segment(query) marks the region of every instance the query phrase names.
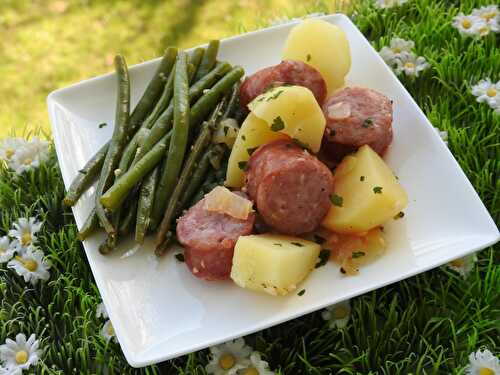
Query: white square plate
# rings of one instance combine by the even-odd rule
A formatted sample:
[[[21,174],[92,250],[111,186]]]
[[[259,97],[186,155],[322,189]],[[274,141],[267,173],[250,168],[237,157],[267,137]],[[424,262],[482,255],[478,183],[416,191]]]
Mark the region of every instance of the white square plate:
[[[456,161],[412,98],[353,23],[344,15],[329,15],[321,18],[341,27],[348,35],[353,61],[347,84],[357,84],[376,89],[394,100],[394,140],[386,159],[407,191],[410,199],[405,218],[388,224],[386,228],[388,251],[385,256],[365,268],[355,277],[342,277],[338,266],[329,264],[314,271],[300,287],[307,290],[300,298],[296,293],[280,298],[259,294],[239,288],[231,282],[204,282],[193,277],[184,265],[177,262],[172,251],[155,266],[150,257],[154,249],[149,242],[140,253],[125,259],[119,257],[133,245],[129,242],[111,256],[100,256],[97,245],[105,238],[103,234],[96,235],[84,242],[87,257],[125,356],[132,366],[138,367],[166,360],[266,328],[422,272],[495,243],[499,238],[498,229]],[[106,74],[51,93],[47,99],[55,143],[64,182],[67,187],[77,172],[102,144],[110,138],[113,126],[116,91],[114,74]],[[295,22],[227,39],[221,42],[220,59],[242,65],[248,74],[279,62],[281,50],[288,33]],[[130,69],[133,102],[137,101],[158,64],[158,59],[134,66]],[[92,206],[93,188],[82,197],[73,210],[78,227],[82,225]],[[100,129],[97,125],[103,122],[110,125]]]

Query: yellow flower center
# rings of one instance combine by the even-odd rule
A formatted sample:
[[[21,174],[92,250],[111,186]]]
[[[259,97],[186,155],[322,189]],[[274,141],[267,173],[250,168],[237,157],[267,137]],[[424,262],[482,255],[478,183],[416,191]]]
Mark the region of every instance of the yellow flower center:
[[[219,360],[219,365],[222,369],[226,370],[230,369],[236,364],[236,360],[234,356],[233,355],[229,353],[226,353],[222,355]]]
[[[9,148],[5,151],[6,157],[7,159],[11,159],[14,154],[15,154],[15,150],[11,148]]]
[[[400,53],[401,51],[402,50],[398,47],[396,47],[391,50],[395,53]]]
[[[496,12],[494,11],[489,11],[491,12],[485,12],[479,16],[487,21],[488,21],[496,17]]]
[[[24,246],[30,245],[32,241],[32,237],[31,233],[27,232],[21,236],[21,244]]]
[[[33,159],[31,158],[26,158],[25,160],[24,158],[23,164],[26,165],[30,165],[33,161]]]
[[[479,28],[479,33],[482,34],[488,34],[489,32],[489,27],[488,25],[484,25]]]
[[[347,317],[349,313],[348,309],[347,308],[343,306],[339,306],[334,309],[333,314],[335,319],[343,319]]]
[[[404,67],[408,69],[413,69],[415,68],[415,64],[411,62],[408,62],[404,64]]]
[[[465,20],[462,20],[462,27],[465,29],[469,29],[472,25],[471,21],[467,19],[463,19]]]
[[[495,97],[497,93],[496,89],[492,87],[490,88],[486,91],[487,96],[491,97]]]
[[[24,263],[24,267],[29,271],[31,272],[35,272],[37,270],[38,266],[37,262],[31,259],[27,259],[22,263]]]
[[[17,352],[15,356],[16,363],[20,365],[27,363],[29,357],[27,352],[25,350],[21,350]]]
[[[259,375],[259,374],[258,370],[253,367],[245,369],[242,375]]]
[[[115,334],[114,328],[111,323],[112,322],[110,322],[107,328],[107,334],[110,336],[114,336]]]
[[[485,367],[481,368],[480,367],[479,374],[480,375],[494,375],[494,371],[493,370],[489,368],[483,368]]]
[[[460,268],[464,266],[464,261],[461,259],[458,259],[451,261],[450,264],[455,267]]]

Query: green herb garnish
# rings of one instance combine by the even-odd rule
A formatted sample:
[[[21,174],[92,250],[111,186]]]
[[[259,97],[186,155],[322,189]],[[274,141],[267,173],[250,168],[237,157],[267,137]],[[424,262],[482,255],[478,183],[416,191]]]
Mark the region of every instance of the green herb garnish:
[[[255,148],[247,148],[247,153],[251,156],[253,153],[254,152],[256,151],[258,147],[253,147]]]
[[[299,247],[302,247],[305,246],[301,243],[297,242],[291,242],[291,244],[292,244]]]
[[[359,258],[366,255],[365,252],[361,251],[356,251],[352,253],[352,258],[354,259]]]
[[[304,289],[303,289],[296,294],[299,296],[301,296],[305,294],[306,290]]]
[[[373,126],[373,119],[371,118],[366,118],[363,122],[362,126],[366,128],[368,128],[372,126]]]
[[[308,62],[311,60],[311,55],[309,54],[307,54],[306,59],[307,63]]]
[[[318,268],[325,265],[328,261],[330,257],[331,253],[331,251],[326,249],[322,249],[319,254],[319,261],[316,263],[315,268]]]
[[[285,128],[285,124],[280,115],[273,120],[271,127],[271,130],[276,132],[284,129]]]
[[[247,170],[248,162],[246,161],[240,161],[239,163],[238,161],[238,166],[241,170],[245,171]]]
[[[326,239],[316,234],[314,236],[314,242],[316,242],[318,244],[322,244],[327,241],[326,240]]]
[[[395,221],[396,220],[404,217],[405,213],[404,215],[404,212],[401,211],[393,217]]]
[[[292,140],[295,144],[304,149],[308,149],[309,147],[309,145],[308,144],[301,141],[295,138],[292,139]]]
[[[224,136],[228,136],[227,135],[229,128],[228,126],[224,126],[223,128]]]
[[[272,244],[278,246],[282,247],[282,244],[278,243],[274,243]]]
[[[100,128],[104,128],[103,127],[107,126],[107,123],[101,123],[97,126]]]
[[[175,255],[175,257],[179,262],[183,262],[185,261],[184,254],[180,253],[179,253]]]
[[[360,176],[360,180],[361,182],[365,181],[366,177],[364,176]]]
[[[242,135],[241,138],[244,142],[246,140],[246,136],[244,135]]]
[[[330,199],[333,205],[340,207],[344,206],[343,205],[343,199],[342,197],[335,194],[334,194],[330,196]]]
[[[378,186],[377,186],[373,188],[373,192],[376,194],[381,194],[382,192],[382,187]]]

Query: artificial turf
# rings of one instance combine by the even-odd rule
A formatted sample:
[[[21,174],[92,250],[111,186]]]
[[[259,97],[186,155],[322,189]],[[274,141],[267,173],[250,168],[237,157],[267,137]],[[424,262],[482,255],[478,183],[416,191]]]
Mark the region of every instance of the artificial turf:
[[[346,329],[330,329],[317,312],[244,338],[260,352],[278,374],[463,374],[468,355],[483,345],[498,354],[500,350],[500,258],[498,247],[480,251],[478,264],[466,279],[444,268],[439,268],[359,297],[352,300],[352,318]],[[53,154],[49,162],[20,179],[2,165],[0,169],[0,236],[4,235],[18,217],[37,216],[45,222],[37,243],[53,263],[50,280],[32,287],[4,265],[0,265],[0,342],[21,332],[27,334],[35,333],[45,351],[40,362],[29,374],[204,374],[208,351],[203,351],[140,370],[129,368],[117,343],[107,343],[99,334],[103,322],[95,319],[95,310],[100,298],[81,245],[76,238],[76,229],[71,211],[61,206],[64,190],[56,159]],[[449,147],[496,221],[500,218],[499,194],[500,140],[500,118],[487,105],[476,102],[470,91],[470,85],[485,77],[500,80],[499,33],[477,40],[461,38],[450,22],[459,11],[466,13],[490,2],[467,0],[456,1],[410,0],[402,7],[385,10],[375,9],[371,3],[363,1],[355,5],[354,21],[377,50],[395,36],[415,40],[417,53],[426,57],[432,67],[415,79],[401,78],[404,84],[435,126],[448,132]],[[324,2],[317,10],[324,11]]]

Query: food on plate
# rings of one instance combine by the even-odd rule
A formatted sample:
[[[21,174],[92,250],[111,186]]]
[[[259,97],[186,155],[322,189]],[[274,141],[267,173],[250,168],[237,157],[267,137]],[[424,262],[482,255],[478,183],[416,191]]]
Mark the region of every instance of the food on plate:
[[[329,258],[338,263],[345,275],[355,275],[361,266],[368,264],[384,253],[386,245],[380,226],[401,213],[408,201],[406,193],[381,157],[392,141],[392,101],[375,90],[357,86],[343,87],[351,62],[347,37],[340,28],[320,20],[307,20],[292,29],[284,47],[282,63],[261,70],[241,81],[245,71],[240,67],[232,67],[229,62],[217,61],[219,41],[211,41],[206,49],[198,48],[189,53],[169,48],[136,108],[129,114],[129,83],[124,59],[117,57],[118,97],[117,118],[113,137],[83,168],[71,186],[64,202],[73,206],[84,191],[98,179],[96,206],[78,235],[83,240],[101,226],[107,231],[107,238],[100,248],[102,255],[111,252],[128,233],[135,233],[136,248],[140,248],[150,232],[156,235],[156,256],[163,255],[176,241],[184,247],[184,260],[191,273],[198,278],[210,281],[231,279],[241,287],[278,296],[285,295],[296,289],[315,267],[324,265]]]
[[[356,148],[361,146],[367,144],[380,155],[382,155],[391,142],[393,137],[392,126],[392,101],[384,95],[374,90],[362,87],[353,86],[355,87],[347,87],[328,98],[323,105],[323,110],[326,120],[326,125],[325,138],[326,142],[331,143],[331,148],[335,149],[337,144]]]
[[[185,260],[188,267],[195,276],[208,280],[221,280],[230,277],[234,246],[239,237],[252,233],[255,217],[255,213],[249,211],[246,219],[238,219],[228,214],[206,209],[206,204],[211,198],[205,197],[186,212],[178,221],[176,231],[178,240],[185,248]],[[242,197],[232,192],[237,205]],[[226,201],[222,206],[229,206]]]
[[[274,295],[285,295],[296,289],[299,283],[303,281],[314,268],[320,252],[320,245],[300,238],[273,234],[262,234],[258,235],[241,236],[237,241],[234,252],[233,265],[231,272],[231,279],[241,287]]]
[[[302,22],[292,29],[285,43],[282,55],[282,59],[300,60],[310,65],[318,70],[326,81],[328,92],[331,95],[335,90],[340,88],[344,85],[345,77],[350,70],[351,62],[351,58],[350,49],[347,37],[341,28],[325,21],[314,19],[310,19]]]
[[[326,96],[327,90],[326,83],[321,74],[313,67],[301,61],[284,60],[280,64],[262,69],[248,77],[244,80],[240,88],[240,102],[242,106],[246,106],[257,97],[273,87],[283,86],[288,84],[293,85],[302,86],[310,89],[319,104],[323,103]]]
[[[362,233],[381,225],[391,219],[405,208],[408,202],[407,194],[393,173],[380,156],[367,145],[361,147],[354,155],[346,156],[334,172],[333,185],[332,205],[322,224],[326,228],[339,233]]]
[[[290,140],[279,140],[262,146],[253,153],[249,161],[246,173],[246,191],[256,204],[257,210],[264,221],[272,228],[281,233],[295,235],[311,232],[318,227],[330,208],[330,198],[333,188],[333,179],[331,171],[314,156]]]
[[[324,133],[325,125],[325,118],[319,105],[309,89],[299,86],[285,86],[271,89],[257,98],[249,105],[251,112],[242,125],[229,158],[226,186],[238,188],[244,184],[244,167],[250,156],[251,152],[261,145],[277,139],[290,138],[295,139],[315,153],[319,150]]]

